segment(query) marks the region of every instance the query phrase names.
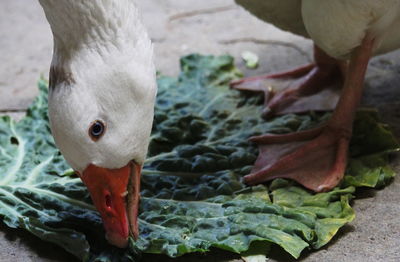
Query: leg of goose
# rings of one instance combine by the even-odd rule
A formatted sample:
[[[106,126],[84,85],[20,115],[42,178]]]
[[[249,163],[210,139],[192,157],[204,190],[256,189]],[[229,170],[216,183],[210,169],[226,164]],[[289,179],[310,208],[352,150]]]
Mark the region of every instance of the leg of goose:
[[[265,93],[265,108],[263,116],[268,117],[281,114],[305,112],[311,110],[322,111],[329,110],[333,110],[339,97],[339,90],[327,93],[316,94],[328,87],[332,87],[333,83],[342,77],[341,71],[345,66],[345,64],[329,56],[315,45],[314,47],[314,55],[315,63],[309,64],[290,71],[274,74],[246,78],[232,82],[231,87],[240,90],[263,92]],[[335,93],[337,97],[333,97]]]
[[[331,189],[337,185],[343,177],[347,162],[347,158],[348,146],[352,130],[352,124],[354,119],[357,106],[359,105],[362,94],[364,78],[373,46],[373,40],[366,36],[360,47],[354,51],[350,62],[341,97],[335,110],[331,118],[325,126],[302,132],[284,135],[268,135],[252,138],[253,141],[259,144],[260,153],[251,174],[247,175],[244,179],[247,184],[252,185],[260,183],[276,178],[286,178],[293,179],[307,188],[317,192],[326,191]]]

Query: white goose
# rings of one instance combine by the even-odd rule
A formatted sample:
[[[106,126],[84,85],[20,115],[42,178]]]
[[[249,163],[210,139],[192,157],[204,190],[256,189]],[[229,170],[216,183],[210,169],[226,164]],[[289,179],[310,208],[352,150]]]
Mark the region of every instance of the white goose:
[[[128,235],[138,236],[137,218],[140,180],[140,173],[147,151],[152,123],[156,89],[155,68],[153,62],[153,47],[144,27],[139,18],[137,9],[133,0],[39,0],[52,29],[54,40],[54,51],[50,71],[49,116],[52,133],[57,145],[67,161],[80,176],[88,188],[92,199],[102,218],[108,241],[119,247],[126,247]]]
[[[120,247],[126,246],[128,234],[138,236],[137,219],[140,178],[140,170],[146,155],[152,122],[156,87],[152,45],[139,17],[133,0],[40,0],[54,35],[54,53],[50,73],[49,114],[52,131],[57,145],[70,165],[77,171],[88,188],[94,203],[101,214],[109,242]],[[271,164],[262,157],[257,161],[255,171],[245,179],[251,185],[276,177],[290,177],[317,191],[325,190],[334,186],[342,176],[346,161],[347,148],[355,109],[360,100],[363,80],[368,61],[371,55],[388,51],[400,47],[400,36],[396,27],[400,26],[400,2],[396,0],[245,0],[235,0],[261,18],[289,31],[312,38],[319,47],[316,51],[316,64],[276,76],[303,76],[304,80],[299,89],[276,97],[274,102],[278,105],[302,94],[301,89],[317,89],[315,84],[337,71],[338,63],[343,69],[346,65],[338,60],[350,58],[342,97],[331,120],[325,127],[298,134],[279,136],[264,136],[255,140],[272,142],[312,140],[286,156],[274,155],[276,162]]]
[[[260,183],[278,177],[290,178],[315,191],[322,191],[330,189],[337,185],[343,176],[347,158],[348,144],[351,134],[354,115],[361,98],[364,78],[368,63],[371,56],[391,51],[400,47],[400,1],[396,0],[234,0],[239,4],[264,21],[271,23],[282,29],[300,35],[311,38],[315,44],[315,62],[294,70],[277,74],[245,79],[232,84],[240,89],[246,89],[239,86],[244,82],[253,82],[261,79],[298,78],[300,83],[276,94],[267,104],[266,114],[277,114],[290,108],[293,102],[319,91],[326,85],[326,81],[336,77],[342,73],[345,79],[341,96],[332,117],[324,127],[289,135],[269,135],[253,138],[253,141],[260,143],[261,152],[252,173],[245,177],[245,181],[250,184]]]

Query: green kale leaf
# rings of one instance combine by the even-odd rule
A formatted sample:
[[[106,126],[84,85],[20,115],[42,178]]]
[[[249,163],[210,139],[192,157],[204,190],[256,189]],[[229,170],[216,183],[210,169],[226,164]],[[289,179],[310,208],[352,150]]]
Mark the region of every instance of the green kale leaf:
[[[386,126],[380,123],[375,111],[359,111],[354,128],[354,136],[350,147],[351,158],[342,184],[330,192],[315,194],[290,181],[278,179],[267,185],[248,187],[241,182],[241,178],[249,173],[258,153],[256,146],[247,140],[251,136],[266,133],[285,133],[308,129],[325,120],[330,114],[286,115],[265,122],[261,117],[261,96],[245,94],[228,88],[228,82],[240,76],[230,56],[214,56],[189,55],[181,59],[181,73],[178,78],[161,76],[158,80],[159,88],[149,154],[143,173],[139,222],[140,238],[135,242],[131,240],[128,250],[119,250],[108,245],[105,240],[100,217],[93,207],[85,187],[69,168],[55,146],[49,130],[47,114],[47,84],[44,80],[39,83],[40,94],[21,121],[15,122],[8,117],[0,117],[0,216],[8,226],[27,230],[42,239],[59,245],[82,260],[101,261],[131,261],[137,259],[139,252],[162,254],[175,257],[192,252],[205,252],[214,247],[245,255],[256,249],[267,255],[271,243],[276,243],[297,259],[305,248],[318,249],[330,241],[340,227],[354,219],[354,212],[349,203],[357,187],[383,187],[396,175],[388,165],[388,153],[398,150],[398,143]]]

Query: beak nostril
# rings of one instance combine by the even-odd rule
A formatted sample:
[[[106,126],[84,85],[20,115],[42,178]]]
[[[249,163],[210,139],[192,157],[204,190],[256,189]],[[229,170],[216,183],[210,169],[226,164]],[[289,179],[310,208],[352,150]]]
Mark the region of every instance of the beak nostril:
[[[105,197],[105,203],[107,208],[111,209],[112,207],[112,202],[111,197],[108,193]]]

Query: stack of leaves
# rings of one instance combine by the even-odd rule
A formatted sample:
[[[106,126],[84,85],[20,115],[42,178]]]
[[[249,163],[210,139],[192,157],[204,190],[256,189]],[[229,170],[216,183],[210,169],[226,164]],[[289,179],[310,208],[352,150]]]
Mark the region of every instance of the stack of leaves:
[[[351,147],[351,156],[345,178],[340,186],[330,192],[315,194],[290,181],[278,179],[266,186],[246,187],[240,179],[249,172],[258,154],[257,146],[247,141],[250,136],[268,133],[285,133],[308,129],[328,118],[329,114],[287,115],[266,121],[261,118],[261,97],[242,93],[229,89],[228,83],[240,75],[229,56],[214,57],[210,56],[191,55],[181,59],[182,72],[178,78],[168,77],[158,77],[159,89],[153,130],[148,157],[143,173],[139,222],[140,226],[140,239],[135,242],[131,241],[128,250],[119,250],[108,245],[104,239],[100,217],[93,207],[86,189],[78,178],[73,174],[55,146],[49,130],[47,115],[47,85],[43,80],[39,84],[40,93],[24,118],[16,123],[8,117],[0,117],[0,216],[9,227],[23,228],[42,239],[59,245],[82,260],[111,261],[134,260],[137,254],[141,252],[165,254],[174,257],[193,252],[204,252],[214,247],[242,254],[261,242],[264,248],[261,252],[267,253],[270,244],[275,243],[297,258],[305,248],[317,249],[328,243],[340,228],[354,218],[354,212],[348,202],[354,197],[355,187],[382,187],[395,175],[388,165],[388,153],[398,149],[397,141],[384,125],[379,122],[375,111],[360,111],[357,116]]]

